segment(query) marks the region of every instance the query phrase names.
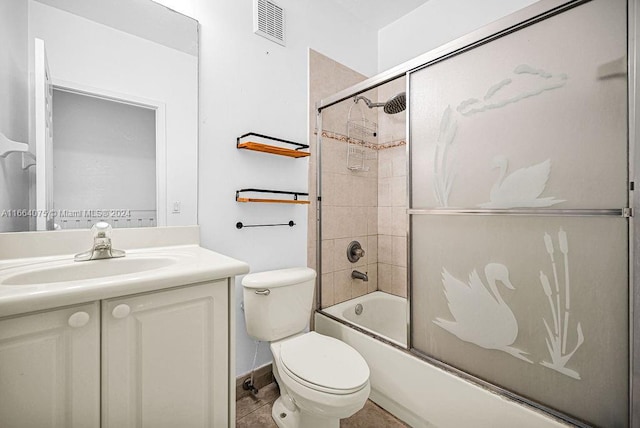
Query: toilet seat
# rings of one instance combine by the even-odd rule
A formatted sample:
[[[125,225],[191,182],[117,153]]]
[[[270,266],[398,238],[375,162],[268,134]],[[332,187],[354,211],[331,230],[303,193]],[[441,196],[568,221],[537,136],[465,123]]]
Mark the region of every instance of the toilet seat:
[[[363,357],[353,348],[340,340],[313,332],[305,334],[283,341],[280,346],[279,358],[283,371],[296,382],[314,390],[336,395],[344,395],[356,392],[367,386],[370,372],[367,364]]]

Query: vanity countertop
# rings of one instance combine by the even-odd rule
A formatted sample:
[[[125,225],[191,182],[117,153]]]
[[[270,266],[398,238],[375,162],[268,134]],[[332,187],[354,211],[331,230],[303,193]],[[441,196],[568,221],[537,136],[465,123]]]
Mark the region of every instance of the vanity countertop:
[[[125,258],[74,262],[73,254],[5,260],[0,260],[0,318],[25,313],[78,304],[86,302],[159,290],[167,288],[215,280],[249,273],[249,267],[246,263],[203,248],[197,245],[181,245],[128,250]]]

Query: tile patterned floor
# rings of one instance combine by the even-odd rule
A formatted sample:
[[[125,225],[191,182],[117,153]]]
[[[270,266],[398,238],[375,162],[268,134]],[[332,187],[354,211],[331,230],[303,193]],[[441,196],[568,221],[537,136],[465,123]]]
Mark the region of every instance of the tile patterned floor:
[[[271,416],[272,403],[279,397],[279,392],[276,384],[273,383],[260,390],[256,397],[252,396],[244,397],[236,402],[236,428],[278,428]],[[340,428],[403,428],[408,426],[403,423],[371,401],[367,401],[364,408],[349,418],[341,421]]]

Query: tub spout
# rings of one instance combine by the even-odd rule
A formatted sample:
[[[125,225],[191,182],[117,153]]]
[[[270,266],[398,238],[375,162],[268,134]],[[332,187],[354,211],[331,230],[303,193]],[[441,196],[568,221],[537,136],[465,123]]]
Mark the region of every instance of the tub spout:
[[[363,273],[359,271],[355,270],[353,271],[352,272],[351,277],[354,279],[360,279],[366,282],[368,281],[368,277],[366,273]]]

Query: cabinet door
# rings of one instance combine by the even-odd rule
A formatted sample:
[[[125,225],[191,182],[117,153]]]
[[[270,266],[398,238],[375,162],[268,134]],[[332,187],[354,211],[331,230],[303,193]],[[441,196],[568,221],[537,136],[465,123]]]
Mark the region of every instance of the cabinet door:
[[[100,427],[100,388],[99,384],[100,362],[100,351],[99,308],[97,302],[90,304],[1,320],[0,325],[0,427],[7,428],[54,428],[81,428]]]
[[[103,301],[103,346],[102,350],[103,428],[151,427],[155,428],[196,427],[227,427],[229,419],[228,408],[229,362],[228,349],[229,333],[227,280],[205,284]]]

